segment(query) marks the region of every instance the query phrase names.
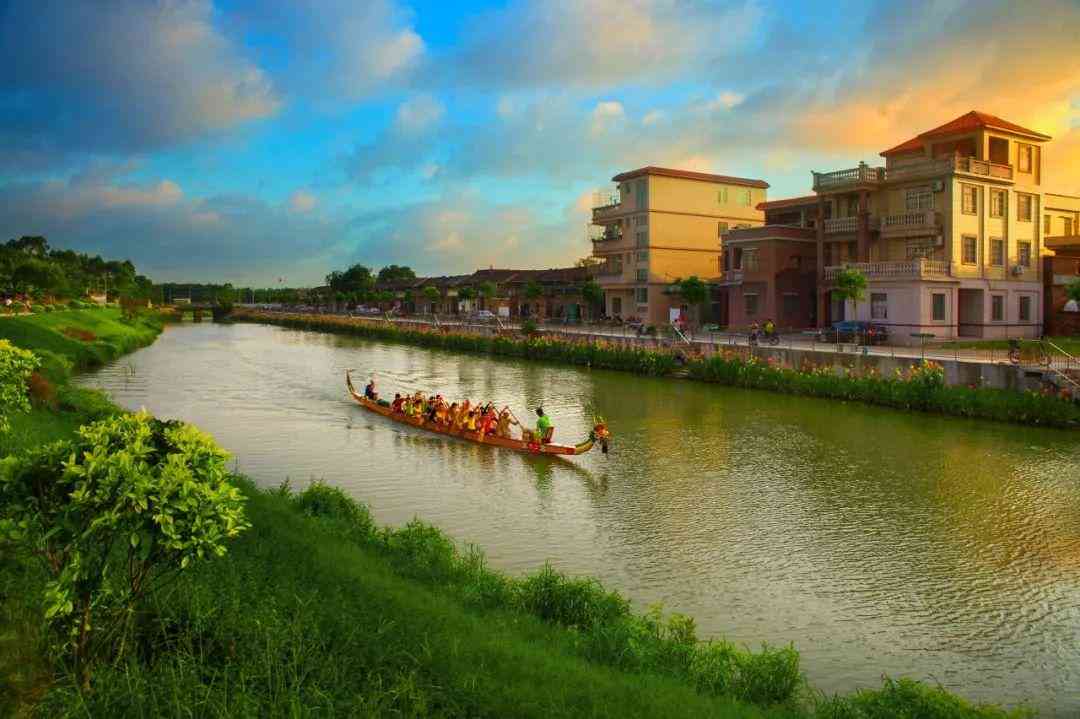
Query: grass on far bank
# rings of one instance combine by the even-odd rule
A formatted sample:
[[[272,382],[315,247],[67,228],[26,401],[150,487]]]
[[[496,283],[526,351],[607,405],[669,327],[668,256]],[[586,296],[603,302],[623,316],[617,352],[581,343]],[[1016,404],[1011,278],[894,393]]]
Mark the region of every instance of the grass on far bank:
[[[926,348],[953,350],[953,349],[994,350],[1008,351],[1010,342],[1004,338],[999,340],[963,340],[944,342],[927,343]],[[1046,338],[1063,351],[1073,356],[1080,356],[1080,336],[1058,336]],[[1021,344],[1025,346],[1036,344],[1038,340],[1023,340]]]

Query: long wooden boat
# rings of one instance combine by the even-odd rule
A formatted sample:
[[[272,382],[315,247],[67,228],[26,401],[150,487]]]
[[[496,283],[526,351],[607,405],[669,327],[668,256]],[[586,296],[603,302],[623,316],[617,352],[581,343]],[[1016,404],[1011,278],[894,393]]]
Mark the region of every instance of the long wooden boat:
[[[466,430],[458,430],[442,425],[430,423],[421,418],[408,416],[399,412],[394,412],[390,406],[368,399],[362,394],[356,391],[351,381],[350,371],[346,371],[346,384],[351,395],[364,409],[383,416],[393,421],[412,426],[436,433],[455,437],[468,441],[500,447],[533,454],[566,455],[579,455],[590,451],[596,444],[600,444],[602,451],[606,454],[608,450],[609,432],[603,422],[598,422],[591,431],[588,439],[575,445],[565,445],[550,443],[538,443],[517,439],[499,437]]]

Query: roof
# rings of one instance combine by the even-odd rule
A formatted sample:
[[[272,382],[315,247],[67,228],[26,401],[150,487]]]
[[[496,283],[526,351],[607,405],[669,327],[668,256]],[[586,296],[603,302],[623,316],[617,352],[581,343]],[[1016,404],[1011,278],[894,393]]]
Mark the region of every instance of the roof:
[[[816,205],[818,201],[818,195],[811,195],[761,202],[756,205],[756,209],[764,211],[771,210],[814,204]]]
[[[1050,136],[1040,132],[1026,128],[993,115],[973,110],[942,125],[922,133],[915,137],[880,153],[883,156],[902,153],[921,148],[924,140],[931,138],[964,133],[979,129],[993,129],[1027,137],[1041,141],[1051,140]]]
[[[652,166],[641,168],[616,175],[612,178],[612,182],[620,182],[640,177],[651,175],[718,183],[732,184],[765,189],[769,187],[768,183],[762,180],[696,172]]]

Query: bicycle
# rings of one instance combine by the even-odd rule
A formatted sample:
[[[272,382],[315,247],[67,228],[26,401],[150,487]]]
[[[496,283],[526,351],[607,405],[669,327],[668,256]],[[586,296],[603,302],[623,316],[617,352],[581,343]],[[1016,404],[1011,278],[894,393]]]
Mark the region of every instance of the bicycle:
[[[1052,359],[1051,354],[1048,352],[1045,341],[1040,339],[1037,342],[1032,364],[1036,364],[1040,366],[1047,367],[1051,365]],[[1020,340],[1010,338],[1009,343],[1008,357],[1010,362],[1014,365],[1022,365],[1023,359],[1020,344]]]

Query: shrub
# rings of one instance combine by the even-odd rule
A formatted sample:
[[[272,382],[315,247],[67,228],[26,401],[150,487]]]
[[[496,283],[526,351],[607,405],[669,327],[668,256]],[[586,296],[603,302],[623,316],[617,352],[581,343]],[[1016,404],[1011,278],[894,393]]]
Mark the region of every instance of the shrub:
[[[522,324],[521,331],[523,335],[530,336],[536,335],[538,332],[538,326],[536,322],[530,319],[526,319]]]
[[[600,625],[608,624],[629,615],[629,602],[617,593],[608,591],[592,578],[569,578],[546,564],[541,570],[523,579],[518,586],[519,604],[527,611],[547,621],[584,630]]]
[[[227,454],[196,428],[175,422],[163,422],[143,413],[117,416],[80,428],[75,441],[57,442],[0,463],[0,543],[16,546],[39,559],[49,577],[42,596],[54,656],[73,659],[81,687],[89,684],[91,660],[111,648],[120,655],[131,631],[142,599],[149,590],[193,562],[226,553],[225,543],[246,528],[240,491],[228,482],[225,466]]]
[[[791,700],[803,681],[799,668],[799,654],[792,646],[776,649],[764,645],[759,653],[743,650],[726,641],[714,641],[701,646],[694,655],[690,668],[690,674],[699,690],[713,694],[730,696],[758,704],[775,704]]]
[[[45,312],[45,306],[38,304],[33,304],[31,307],[31,312],[40,314]]]
[[[68,307],[72,309],[78,309],[81,307],[82,303],[77,300],[72,299],[68,303]]]
[[[814,714],[815,719],[891,719],[908,717],[922,719],[1019,719],[1035,715],[1024,709],[1007,710],[994,706],[984,706],[974,705],[961,698],[951,694],[940,687],[932,686],[908,679],[896,680],[885,678],[881,689],[859,691],[848,697],[839,696],[819,699],[816,704]]]
[[[27,384],[32,374],[38,368],[40,361],[33,353],[15,346],[6,340],[0,339],[0,433],[6,433],[10,428],[9,418],[13,413],[29,411],[30,407],[27,391]]]

